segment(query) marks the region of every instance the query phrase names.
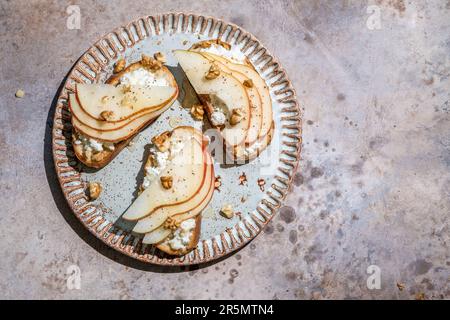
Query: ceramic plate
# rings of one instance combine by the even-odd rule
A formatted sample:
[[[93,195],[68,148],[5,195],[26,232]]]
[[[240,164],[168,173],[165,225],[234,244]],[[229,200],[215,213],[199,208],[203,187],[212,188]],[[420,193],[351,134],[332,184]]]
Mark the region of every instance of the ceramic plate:
[[[84,53],[73,67],[59,96],[54,119],[53,136],[53,153],[56,170],[64,194],[75,215],[94,235],[116,250],[144,262],[163,265],[186,265],[203,263],[220,258],[242,247],[258,235],[280,207],[289,189],[298,163],[301,144],[301,116],[295,92],[280,64],[254,36],[237,26],[215,18],[183,13],[170,13],[143,17],[113,31],[103,37]],[[236,166],[215,165],[216,176],[221,176],[222,186],[215,193],[207,209],[203,212],[201,237],[197,248],[185,256],[173,258],[160,253],[152,246],[143,245],[140,237],[130,233],[133,226],[119,218],[136,197],[138,187],[142,181],[143,164],[145,160],[144,148],[152,136],[181,124],[199,127],[200,123],[193,120],[188,110],[181,106],[186,89],[184,75],[172,54],[173,49],[187,49],[198,41],[217,38],[230,43],[235,54],[247,57],[269,86],[273,105],[275,130],[273,140],[267,149],[256,159],[247,164]],[[67,106],[68,93],[74,91],[76,83],[89,83],[103,81],[111,75],[115,61],[123,57],[129,62],[138,61],[143,53],[150,55],[159,51],[164,53],[168,60],[167,64],[177,79],[180,89],[180,97],[167,112],[133,139],[132,145],[127,147],[107,166],[97,171],[83,166],[76,160],[71,143],[70,113]],[[98,200],[90,203],[84,191],[88,181],[96,181],[102,183],[103,191]],[[232,205],[237,214],[231,219],[226,219],[218,213],[225,203]]]

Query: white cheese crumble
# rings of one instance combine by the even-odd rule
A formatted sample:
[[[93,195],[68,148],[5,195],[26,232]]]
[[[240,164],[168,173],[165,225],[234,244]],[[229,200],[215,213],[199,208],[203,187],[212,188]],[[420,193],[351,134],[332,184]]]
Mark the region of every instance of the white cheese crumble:
[[[149,165],[145,167],[145,171],[144,180],[142,186],[143,189],[147,188],[162,172],[166,167],[169,163],[171,159],[183,149],[184,145],[184,141],[172,139],[170,141],[170,146],[168,150],[164,152],[159,151],[155,145],[151,145],[149,151],[151,156],[153,156],[156,161],[156,166],[151,166]]]
[[[78,145],[82,145],[82,148],[85,153],[87,151],[92,152],[92,151],[97,153],[105,150],[114,151],[115,148],[114,143],[108,142],[101,142],[92,138],[87,137],[79,133],[77,133],[77,138],[74,142],[74,144]]]
[[[139,68],[133,71],[125,73],[120,79],[120,83],[123,85],[135,85],[148,87],[159,86],[170,86],[170,84],[166,77],[156,77],[155,74],[146,69],[142,68]]]
[[[241,51],[235,50],[228,50],[222,46],[220,45],[212,45],[208,48],[201,48],[201,51],[206,52],[220,56],[233,60],[240,63],[244,63],[246,58],[246,57]]]
[[[211,121],[214,126],[220,126],[224,125],[226,121],[226,117],[224,113],[223,112],[219,110],[215,110],[211,115]]]
[[[179,228],[175,230],[171,239],[166,242],[170,246],[172,250],[180,250],[184,248],[185,248],[185,246],[189,244],[192,234],[196,224],[194,218],[191,218],[186,220],[182,222],[181,223]]]
[[[246,155],[250,155],[259,150],[263,145],[261,142],[257,141],[250,146],[244,149],[246,150],[244,151]]]

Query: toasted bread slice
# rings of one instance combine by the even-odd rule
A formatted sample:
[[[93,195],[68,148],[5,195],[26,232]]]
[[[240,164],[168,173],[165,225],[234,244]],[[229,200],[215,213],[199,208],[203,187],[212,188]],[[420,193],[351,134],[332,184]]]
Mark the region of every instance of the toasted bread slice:
[[[127,125],[134,120],[139,121],[145,117],[148,119],[146,123],[142,123],[136,131],[132,135],[128,136],[123,140],[112,143],[98,138],[93,139],[83,132],[80,131],[73,125],[72,143],[76,157],[86,166],[98,169],[105,166],[117,156],[124,147],[126,147],[133,138],[135,136],[153,122],[158,116],[172,105],[178,96],[179,91],[178,86],[174,77],[167,67],[160,65],[158,69],[154,72],[157,79],[163,79],[176,89],[176,93],[170,101],[154,113],[154,117],[146,116],[145,111],[141,114],[130,118],[129,122],[123,121],[118,125],[118,129]],[[145,67],[148,63],[149,58],[143,55],[142,60],[131,64],[118,73],[112,75],[105,83],[115,85],[120,84],[121,78],[126,75],[130,75],[132,72]],[[102,150],[98,150],[94,152],[85,149],[80,140],[80,136],[85,141],[93,141],[103,146]]]
[[[167,131],[155,136],[152,141],[149,158],[151,166],[146,168],[143,185],[144,189],[122,216],[123,219],[131,221],[143,220],[148,217],[145,229],[137,232],[143,233],[149,232],[163,223],[173,213],[171,208],[186,203],[196,196],[203,186],[208,169],[207,156],[203,142],[191,131],[184,130],[182,126],[180,129],[176,128],[172,132]],[[171,180],[165,184],[163,180]]]
[[[205,148],[203,149],[205,166],[207,166],[206,177],[197,177],[203,181],[200,187],[190,199],[185,202],[175,205],[162,207],[150,215],[139,220],[133,231],[140,233],[146,233],[142,243],[155,245],[160,250],[170,255],[183,255],[195,248],[200,238],[201,222],[201,213],[209,203],[213,195],[215,177],[214,173],[213,160]],[[201,132],[191,127],[179,127],[173,131],[180,135],[189,135],[198,142],[206,146],[206,142]],[[144,177],[148,176],[148,170],[155,165],[153,158],[150,154],[145,167],[146,169]],[[157,216],[164,216],[164,219],[158,219]],[[186,230],[186,224],[191,227]],[[154,220],[157,222],[149,223]],[[141,191],[144,189],[141,185]]]
[[[185,245],[181,249],[175,250],[171,247],[167,239],[156,245],[156,248],[170,255],[177,256],[181,256],[186,254],[192,250],[196,247],[199,241],[201,232],[201,222],[202,218],[201,213],[194,218],[195,224],[195,228],[191,231],[189,239],[189,243]]]
[[[233,75],[242,81],[246,79],[246,88],[252,101],[250,128],[245,141],[239,144],[231,144],[225,138],[225,148],[227,153],[232,160],[238,163],[245,163],[257,157],[271,142],[274,132],[274,127],[272,107],[272,102],[267,84],[245,56],[239,52],[231,50],[231,45],[218,40],[207,40],[194,44],[189,51],[195,51],[200,53],[210,61],[219,65],[220,69]],[[224,128],[214,124],[213,113],[216,109],[209,96],[200,94],[198,96],[200,101],[203,105],[210,123],[214,127],[220,131]]]

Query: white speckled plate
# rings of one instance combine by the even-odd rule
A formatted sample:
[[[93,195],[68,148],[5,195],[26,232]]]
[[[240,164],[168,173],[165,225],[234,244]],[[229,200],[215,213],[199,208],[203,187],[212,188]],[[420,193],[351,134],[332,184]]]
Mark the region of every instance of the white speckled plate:
[[[237,26],[214,18],[182,13],[169,13],[160,15],[143,17],[115,30],[101,38],[79,59],[70,73],[59,97],[55,114],[52,145],[56,170],[63,192],[74,213],[91,232],[108,245],[125,254],[145,262],[163,265],[184,265],[204,263],[231,253],[252,240],[265,226],[281,205],[289,189],[298,163],[301,143],[301,116],[295,92],[279,63],[255,37]],[[144,149],[152,136],[165,130],[172,130],[168,119],[179,118],[183,125],[200,126],[181,105],[183,97],[183,75],[171,52],[175,49],[189,49],[194,42],[217,38],[232,44],[232,49],[244,53],[268,84],[273,102],[275,128],[273,141],[259,158],[241,166],[215,166],[216,176],[221,176],[222,182],[220,192],[216,191],[207,209],[203,212],[201,237],[197,248],[185,256],[173,258],[160,253],[151,246],[143,245],[140,238],[130,232],[133,226],[119,218],[136,196],[138,187],[142,181],[142,167],[145,160]],[[129,62],[138,61],[142,53],[152,54],[158,51],[163,52],[168,59],[168,65],[176,77],[181,91],[179,100],[155,122],[135,137],[133,145],[126,148],[106,167],[96,171],[82,166],[75,157],[70,140],[71,133],[70,114],[67,105],[68,92],[73,92],[76,83],[102,81],[111,75],[114,62],[123,56]],[[83,190],[87,181],[99,181],[103,186],[102,196],[96,201],[90,203]],[[240,213],[232,219],[223,218],[218,212],[224,203],[230,203]],[[247,184],[239,185],[239,175],[246,173]],[[258,179],[264,179],[265,186],[258,185]],[[240,201],[243,196],[246,202]]]

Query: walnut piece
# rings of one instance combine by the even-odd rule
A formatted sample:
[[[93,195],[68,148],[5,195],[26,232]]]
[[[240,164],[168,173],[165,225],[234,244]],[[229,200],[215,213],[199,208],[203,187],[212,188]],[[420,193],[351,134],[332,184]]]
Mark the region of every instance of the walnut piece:
[[[253,81],[251,79],[247,79],[243,81],[243,85],[246,87],[251,88],[254,86]]]
[[[89,182],[88,188],[89,194],[90,199],[93,200],[97,199],[99,197],[102,190],[102,187],[100,183],[96,182]]]
[[[222,184],[221,178],[222,177],[218,176],[216,177],[215,178],[214,186],[215,190],[218,190],[216,191],[220,192],[220,188]]]
[[[230,204],[226,204],[226,205],[222,207],[221,211],[220,211],[223,216],[229,219],[231,219],[234,215],[234,211],[231,205]]]
[[[247,178],[245,172],[241,172],[243,173],[239,176],[239,185],[247,185]]]
[[[172,188],[173,182],[173,178],[170,176],[161,176],[160,179],[162,186],[166,189],[168,189]]]
[[[122,58],[120,59],[115,63],[113,72],[116,73],[118,73],[125,69],[126,63],[126,61]]]
[[[22,89],[18,89],[15,94],[16,97],[19,98],[23,98],[25,94],[25,93]]]
[[[161,69],[162,65],[161,61],[159,61],[151,57],[144,54],[142,54],[141,63],[143,66],[149,69],[154,72],[160,69]]]
[[[194,119],[199,120],[203,120],[204,115],[205,111],[204,110],[203,105],[199,104],[194,104],[191,109],[191,113],[194,118]]]
[[[164,132],[152,138],[152,143],[157,147],[159,151],[164,152],[168,150],[170,146],[170,142],[171,132],[167,131]]]
[[[261,191],[264,191],[264,187],[266,183],[264,179],[261,178],[257,180],[258,185]]]
[[[175,231],[178,227],[179,229],[180,223],[176,221],[176,220],[171,217],[169,217],[164,223],[164,228],[169,229],[173,231]]]
[[[156,52],[154,55],[154,59],[162,63],[163,64],[165,64],[167,61],[165,56],[160,52]]]
[[[114,115],[114,112],[109,110],[104,110],[106,111],[102,111],[100,114],[101,119],[102,119],[106,121],[107,121],[111,120]]]
[[[243,118],[243,116],[242,109],[238,108],[234,109],[232,109],[230,119],[229,121],[232,126],[238,124]]]
[[[192,48],[194,49],[205,48],[210,48],[212,44],[212,42],[210,41],[201,41],[203,42],[195,43]]]
[[[206,73],[205,78],[208,80],[212,80],[217,78],[220,74],[220,70],[217,64],[213,62],[210,67],[209,71]]]

